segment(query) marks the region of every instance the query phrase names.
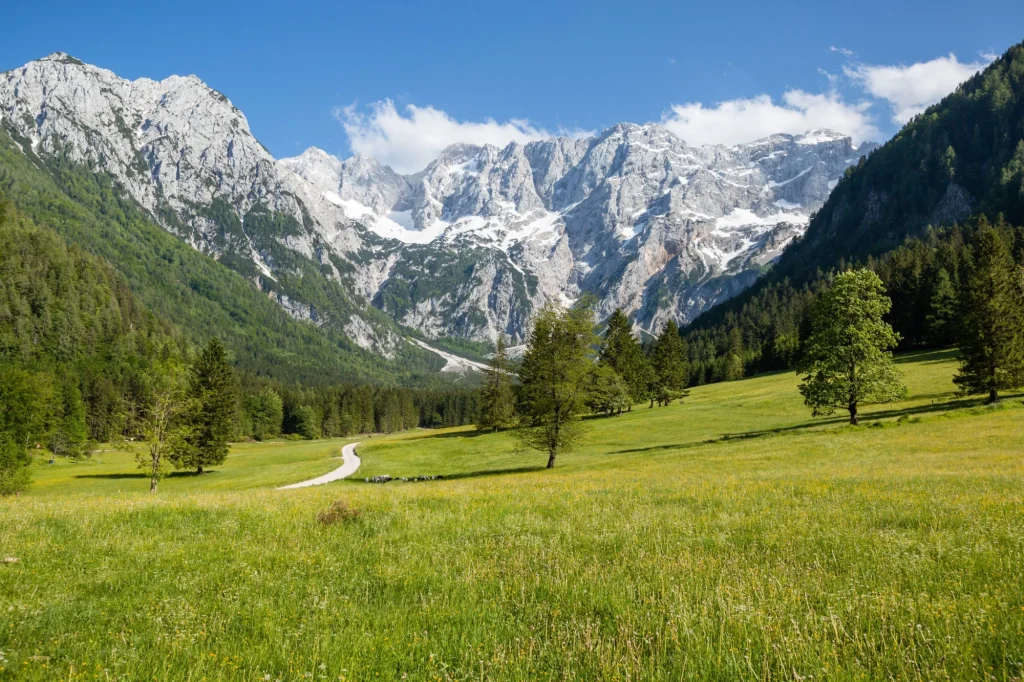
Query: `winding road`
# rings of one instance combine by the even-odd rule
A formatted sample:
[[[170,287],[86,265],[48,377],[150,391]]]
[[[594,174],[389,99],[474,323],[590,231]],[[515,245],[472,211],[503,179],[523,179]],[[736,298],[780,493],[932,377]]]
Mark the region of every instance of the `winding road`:
[[[360,459],[355,453],[355,447],[361,443],[351,443],[345,445],[342,449],[343,464],[338,468],[326,474],[316,478],[280,487],[279,490],[293,489],[320,485],[343,479],[351,475],[357,471],[361,463]]]

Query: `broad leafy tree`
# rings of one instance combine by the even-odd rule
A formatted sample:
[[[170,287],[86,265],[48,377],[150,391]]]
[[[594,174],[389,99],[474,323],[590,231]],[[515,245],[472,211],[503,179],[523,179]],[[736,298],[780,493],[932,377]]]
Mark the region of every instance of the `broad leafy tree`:
[[[588,305],[578,305],[569,310],[551,304],[539,313],[519,370],[520,387],[519,396],[520,429],[516,432],[521,444],[548,453],[547,468],[553,468],[557,455],[572,450],[578,442],[583,430],[581,415],[586,411],[587,389],[593,367],[592,349],[596,344],[592,308]]]
[[[49,388],[48,383],[40,376],[9,366],[0,366],[0,495],[16,494],[29,486],[31,480],[29,468],[31,461],[30,451],[45,435]]]
[[[806,344],[805,357],[799,372],[806,375],[799,389],[814,416],[833,414],[837,408],[848,409],[851,424],[858,425],[858,407],[865,402],[892,402],[906,397],[907,391],[894,364],[891,352],[900,339],[883,317],[890,309],[891,303],[878,276],[869,270],[849,270],[837,276],[830,290],[820,296],[811,314],[811,335]]]
[[[251,435],[257,440],[263,440],[279,435],[281,431],[283,419],[283,404],[280,395],[270,387],[264,387],[258,392],[247,396],[244,402],[245,411],[251,426]],[[338,435],[349,435],[347,433]]]
[[[960,290],[960,322],[958,326],[961,354],[961,366],[954,380],[964,394],[985,393],[990,404],[999,400],[999,391],[1024,385],[1024,308],[1022,304],[1021,271],[1014,263],[1008,246],[999,233],[985,222],[975,235],[973,259]]]
[[[629,390],[619,373],[614,370],[610,365],[600,362],[592,369],[587,391],[588,395],[587,402],[588,406],[593,412],[603,414],[608,416],[620,414],[631,406],[632,402]]]
[[[138,419],[135,428],[141,437],[139,442],[133,443],[137,464],[150,478],[150,493],[157,492],[158,484],[171,470],[170,454],[183,445],[183,440],[188,434],[188,424],[183,422],[183,417],[188,413],[189,401],[186,376],[179,360],[172,357],[155,364],[149,383],[149,402]]]

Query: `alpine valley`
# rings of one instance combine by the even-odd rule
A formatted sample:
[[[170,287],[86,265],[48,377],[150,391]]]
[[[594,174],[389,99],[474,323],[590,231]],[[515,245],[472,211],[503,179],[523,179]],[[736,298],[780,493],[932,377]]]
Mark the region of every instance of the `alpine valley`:
[[[390,363],[423,356],[435,347],[450,351],[426,364],[434,369],[466,367],[456,355],[477,356],[502,333],[513,345],[524,342],[534,312],[549,301],[570,302],[589,292],[596,295],[601,319],[620,307],[641,331],[654,332],[670,319],[683,324],[749,286],[803,231],[847,170],[875,147],[822,129],[797,136],[780,134],[739,146],[691,146],[659,124],[619,124],[591,137],[561,137],[504,147],[453,145],[420,172],[404,176],[370,158],[339,159],[315,147],[294,158],[275,159],[252,134],[245,116],[223,95],[193,76],[131,81],[58,52],[0,75],[0,146],[18,157],[26,172],[51,176],[66,197],[103,217],[110,212],[87,201],[69,174],[82,171],[108,179],[121,215],[132,211],[230,269],[296,321]],[[98,241],[93,249],[118,265],[116,249]],[[17,203],[20,196],[8,169],[2,188]],[[231,313],[233,322],[245,325],[244,315]],[[163,300],[148,302],[160,312]]]

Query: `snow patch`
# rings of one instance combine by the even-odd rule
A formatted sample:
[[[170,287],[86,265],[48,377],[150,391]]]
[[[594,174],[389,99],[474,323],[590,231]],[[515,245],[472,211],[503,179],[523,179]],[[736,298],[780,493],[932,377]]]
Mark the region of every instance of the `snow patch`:
[[[489,368],[486,364],[463,358],[433,347],[426,343],[418,339],[410,339],[410,342],[423,349],[434,353],[443,358],[446,362],[441,372],[465,373],[476,371],[484,371]]]

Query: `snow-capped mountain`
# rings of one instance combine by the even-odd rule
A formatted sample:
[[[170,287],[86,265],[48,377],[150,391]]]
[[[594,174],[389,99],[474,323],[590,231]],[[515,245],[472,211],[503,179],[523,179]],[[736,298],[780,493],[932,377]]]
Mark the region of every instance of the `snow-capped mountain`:
[[[453,292],[443,299],[450,309],[493,313],[494,277],[521,274],[536,288],[530,302],[574,299],[587,290],[598,294],[603,315],[619,307],[633,314],[638,325],[653,330],[669,318],[685,322],[720,299],[735,294],[805,229],[811,213],[820,207],[845,170],[871,148],[854,147],[849,137],[823,129],[800,136],[778,135],[745,145],[692,147],[660,125],[620,124],[591,139],[562,138],[504,147],[457,145],[448,148],[421,173],[404,177],[370,160],[356,157],[343,162],[315,148],[281,163],[321,190],[322,195],[382,239],[449,249],[487,248],[504,255],[507,261],[471,292]],[[400,321],[423,328],[437,300],[413,310],[393,310]],[[512,333],[515,321],[491,315],[489,326]]]
[[[504,332],[514,344],[525,338],[533,311],[548,301],[568,302],[589,291],[598,295],[600,314],[622,307],[641,328],[653,330],[669,318],[684,322],[743,288],[801,232],[847,168],[870,150],[835,132],[815,131],[801,136],[779,135],[740,146],[690,146],[660,125],[619,124],[590,139],[559,138],[507,147],[453,145],[419,173],[403,176],[369,158],[339,159],[313,147],[296,158],[277,160],[253,137],[245,117],[226,97],[193,76],[130,81],[58,53],[0,75],[0,123],[28,154],[71,161],[108,174],[165,228],[250,278],[294,314],[320,324],[337,324],[362,345],[386,352],[402,337],[401,328],[367,312],[367,303],[428,336],[489,340]],[[331,306],[312,300],[298,278],[321,277],[339,293]]]

